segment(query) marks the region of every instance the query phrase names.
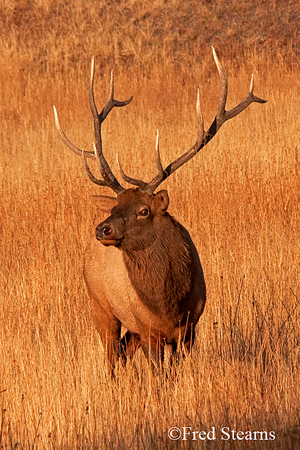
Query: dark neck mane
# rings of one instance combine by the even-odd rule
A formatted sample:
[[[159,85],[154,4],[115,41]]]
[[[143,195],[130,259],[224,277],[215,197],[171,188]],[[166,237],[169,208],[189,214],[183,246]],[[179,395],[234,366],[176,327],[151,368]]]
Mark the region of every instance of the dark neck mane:
[[[181,302],[183,302],[188,295],[191,289],[192,279],[192,259],[190,247],[185,229],[174,219],[168,214],[163,221],[159,223],[159,228],[154,226],[148,241],[150,244],[142,249],[133,250],[127,249],[123,251],[124,261],[128,271],[130,279],[135,290],[144,304],[152,311],[156,314],[178,317]]]

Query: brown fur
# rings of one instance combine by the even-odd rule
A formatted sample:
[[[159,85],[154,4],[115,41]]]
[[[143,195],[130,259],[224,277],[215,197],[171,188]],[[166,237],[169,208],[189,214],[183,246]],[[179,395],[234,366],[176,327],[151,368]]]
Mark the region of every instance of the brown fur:
[[[189,347],[193,341],[194,329],[203,311],[206,297],[204,278],[197,251],[186,229],[166,212],[168,205],[168,196],[166,191],[161,191],[156,194],[149,194],[136,189],[128,189],[115,199],[111,198],[111,216],[99,225],[85,255],[84,273],[87,286],[91,296],[95,323],[107,351],[108,357],[112,365],[121,349],[120,344],[121,324],[129,331],[123,341],[128,356],[141,345],[145,353],[157,362],[163,354],[164,343],[172,344],[175,349],[179,339]],[[108,211],[109,198],[100,196],[93,199],[102,208]],[[106,242],[104,247],[100,241]]]

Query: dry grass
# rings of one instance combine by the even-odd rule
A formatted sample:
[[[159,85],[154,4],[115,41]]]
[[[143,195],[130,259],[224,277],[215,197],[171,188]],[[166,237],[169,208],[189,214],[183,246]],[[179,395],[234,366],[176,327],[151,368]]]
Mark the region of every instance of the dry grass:
[[[179,365],[167,379],[152,375],[141,353],[126,369],[119,367],[115,381],[109,378],[98,336],[90,321],[88,296],[82,278],[83,252],[96,223],[101,220],[87,198],[98,189],[87,180],[80,160],[62,147],[54,129],[51,104],[56,103],[63,126],[76,143],[90,149],[92,130],[86,90],[89,54],[105,55],[97,64],[97,98],[99,105],[107,96],[109,67],[100,68],[108,62],[116,65],[116,92],[120,100],[134,94],[134,102],[124,109],[112,112],[104,128],[105,151],[115,173],[115,152],[119,153],[126,172],[148,179],[155,169],[153,153],[156,129],[160,130],[163,161],[167,163],[194,143],[196,124],[194,108],[196,85],[200,85],[203,111],[208,124],[215,113],[218,91],[217,76],[207,43],[201,50],[183,34],[175,36],[188,13],[185,9],[196,5],[189,1],[176,13],[177,1],[141,4],[132,0],[124,5],[116,2],[90,2],[89,9],[79,2],[15,2],[7,0],[1,5],[2,34],[0,47],[3,64],[1,68],[0,193],[0,448],[91,449],[245,448],[266,449],[298,448],[300,440],[299,397],[300,230],[299,219],[299,67],[293,55],[281,50],[275,64],[261,58],[261,49],[247,44],[247,63],[242,54],[238,63],[229,58],[240,48],[229,32],[231,51],[219,52],[229,77],[230,89],[229,107],[243,97],[249,81],[249,66],[255,75],[257,94],[269,100],[266,105],[253,105],[239,117],[224,126],[216,139],[195,158],[163,185],[170,190],[170,211],[191,231],[202,261],[208,289],[207,307],[199,323],[193,357]],[[220,435],[222,426],[239,430],[276,431],[276,441],[222,441]],[[173,426],[202,430],[216,429],[216,441],[170,441],[167,432]],[[113,7],[131,26],[118,28],[117,45],[110,39],[115,22],[110,20]],[[222,1],[201,6],[215,25],[222,9]],[[131,55],[115,51],[121,41],[128,46],[131,38],[135,46]],[[153,18],[166,20],[160,26],[164,34],[156,39]],[[206,57],[190,72],[189,65],[197,53]],[[284,17],[286,27],[294,4],[288,1]],[[102,41],[95,25],[97,17],[103,17]],[[231,14],[244,6],[243,2],[232,2]],[[262,4],[247,2],[262,13]],[[290,34],[295,41],[296,35],[291,25]],[[38,53],[33,44],[38,40]],[[226,43],[226,34],[219,40]]]

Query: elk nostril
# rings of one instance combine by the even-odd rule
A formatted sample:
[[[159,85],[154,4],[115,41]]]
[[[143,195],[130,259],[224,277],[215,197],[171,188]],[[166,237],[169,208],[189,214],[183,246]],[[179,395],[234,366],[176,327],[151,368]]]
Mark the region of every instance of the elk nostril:
[[[108,236],[112,233],[112,231],[111,227],[107,226],[105,226],[102,231],[103,233],[103,235]]]

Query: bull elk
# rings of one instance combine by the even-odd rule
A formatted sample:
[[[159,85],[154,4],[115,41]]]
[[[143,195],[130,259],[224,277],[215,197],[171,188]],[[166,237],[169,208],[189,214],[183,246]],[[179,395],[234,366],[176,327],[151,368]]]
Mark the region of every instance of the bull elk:
[[[193,157],[214,137],[224,122],[238,115],[253,102],[266,103],[253,94],[253,75],[248,94],[238,105],[229,111],[225,110],[227,95],[227,80],[225,72],[213,47],[213,57],[219,73],[221,89],[217,113],[209,129],[205,131],[200,107],[198,90],[196,107],[198,123],[198,132],[196,142],[188,151],[164,168],[160,158],[158,136],[156,143],[156,163],[158,172],[149,183],[126,175],[119,164],[120,173],[123,179],[134,187],[126,189],[121,185],[112,172],[103,154],[102,146],[101,125],[114,107],[124,107],[132,101],[133,97],[123,101],[114,100],[114,90],[113,71],[111,75],[109,99],[99,115],[94,98],[94,58],[92,59],[89,89],[89,100],[94,122],[95,142],[93,151],[80,150],[67,138],[60,125],[55,107],[54,111],[57,130],[64,144],[76,154],[82,156],[87,174],[93,183],[110,188],[116,193],[116,197],[102,196],[92,196],[92,199],[101,210],[110,214],[108,218],[98,225],[90,243],[85,251],[84,277],[92,302],[92,311],[95,324],[107,353],[107,357],[112,366],[121,353],[129,358],[140,346],[149,359],[159,363],[164,356],[164,344],[171,344],[173,352],[180,341],[188,350],[194,342],[195,327],[204,309],[206,298],[206,289],[203,272],[197,251],[187,230],[167,212],[169,201],[167,190],[155,191],[161,183]],[[95,178],[88,164],[88,158],[96,160],[102,179]],[[127,329],[126,335],[121,338],[121,325]]]

